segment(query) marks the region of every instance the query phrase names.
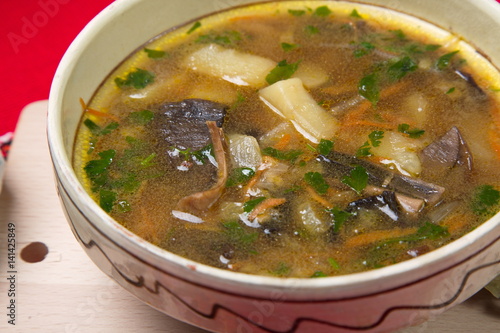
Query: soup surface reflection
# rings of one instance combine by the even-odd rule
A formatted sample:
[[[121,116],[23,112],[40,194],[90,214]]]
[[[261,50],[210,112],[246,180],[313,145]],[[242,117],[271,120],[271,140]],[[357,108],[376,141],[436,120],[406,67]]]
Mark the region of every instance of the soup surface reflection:
[[[87,105],[82,101],[84,112],[75,147],[74,168],[89,193],[104,210],[131,231],[162,248],[201,263],[238,272],[283,277],[320,277],[347,274],[386,266],[425,254],[464,235],[497,212],[500,196],[499,73],[462,39],[414,18],[364,5],[338,2],[294,1],[251,5],[209,16],[159,36],[126,59],[107,79]]]

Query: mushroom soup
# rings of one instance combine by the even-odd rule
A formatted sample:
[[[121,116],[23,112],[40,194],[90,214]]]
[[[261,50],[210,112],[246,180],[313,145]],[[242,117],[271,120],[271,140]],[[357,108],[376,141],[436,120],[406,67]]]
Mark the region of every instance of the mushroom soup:
[[[84,112],[75,146],[74,165],[77,175],[95,201],[118,222],[155,245],[204,264],[244,273],[288,277],[320,277],[346,274],[382,267],[422,255],[464,235],[497,212],[500,196],[499,75],[495,68],[459,37],[417,19],[376,7],[342,2],[316,1],[285,1],[246,6],[208,16],[168,32],[142,46],[109,75],[88,104],[82,101]]]

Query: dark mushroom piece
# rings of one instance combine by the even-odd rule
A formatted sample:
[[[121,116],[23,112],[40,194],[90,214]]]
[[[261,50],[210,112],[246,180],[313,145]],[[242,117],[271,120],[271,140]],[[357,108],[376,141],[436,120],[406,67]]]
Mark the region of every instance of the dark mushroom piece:
[[[163,103],[149,108],[157,114],[154,121],[150,123],[149,128],[154,134],[158,141],[159,150],[167,152],[174,149],[196,151],[205,147],[209,144],[210,138],[209,130],[206,124],[207,121],[214,121],[218,127],[222,127],[228,106],[208,100],[198,99],[187,99],[179,102]],[[168,156],[165,153],[169,163],[178,164],[182,157]]]
[[[399,221],[401,217],[402,213],[398,202],[396,198],[395,192],[391,191],[385,191],[380,194],[360,199],[349,203],[347,210],[349,212],[354,212],[361,209],[366,209],[371,210],[376,209],[394,221]]]
[[[459,77],[465,81],[473,88],[483,97],[486,97],[486,95],[484,91],[482,89],[477,83],[471,74],[462,71],[458,69],[455,69],[454,73],[459,76]]]
[[[432,170],[433,173],[439,176],[444,176],[449,170],[458,165],[463,165],[470,171],[473,167],[473,160],[472,155],[463,137],[457,127],[452,127],[448,132],[422,150],[419,156],[424,170]]]
[[[396,192],[395,197],[400,206],[401,210],[409,217],[413,218],[417,218],[419,214],[423,209],[425,205],[425,201],[422,199],[415,198]],[[379,195],[383,193],[384,189],[380,187],[370,185],[365,188],[364,193],[371,195]]]
[[[420,179],[402,175],[392,172],[392,171],[368,161],[357,157],[334,151],[327,156],[319,155],[317,160],[327,165],[327,170],[334,176],[338,178],[349,174],[356,165],[362,166],[366,171],[368,175],[368,183],[372,185],[376,186],[415,198],[424,200],[427,204],[432,205],[438,203],[445,189],[438,185],[426,182]]]
[[[218,167],[216,184],[208,190],[192,194],[181,199],[178,203],[176,209],[182,212],[186,212],[196,214],[206,211],[214,204],[215,204],[224,191],[228,176],[228,168],[227,147],[222,129],[217,126],[215,121],[207,121],[206,124],[209,130]]]

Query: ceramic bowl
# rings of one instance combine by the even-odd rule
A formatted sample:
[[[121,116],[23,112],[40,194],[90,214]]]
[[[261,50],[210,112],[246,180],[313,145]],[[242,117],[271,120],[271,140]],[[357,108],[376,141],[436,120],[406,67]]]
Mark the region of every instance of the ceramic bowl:
[[[255,1],[239,0],[121,0],[113,3],[88,24],[67,51],[56,73],[50,95],[48,121],[48,140],[61,201],[76,239],[98,267],[124,288],[151,306],[175,318],[212,331],[223,332],[384,332],[419,323],[467,299],[500,273],[500,214],[496,216],[457,241],[417,258],[391,266],[358,274],[318,279],[286,279],[246,275],[205,266],[165,251],[136,236],[111,219],[87,194],[78,181],[71,166],[72,150],[76,129],[82,114],[79,99],[89,100],[101,82],[126,56],[151,38],[170,28],[211,12]],[[495,66],[500,67],[500,44],[497,39],[500,28],[500,7],[492,0],[437,1],[433,0],[363,0],[366,4],[378,4],[417,16],[462,36],[487,55]]]

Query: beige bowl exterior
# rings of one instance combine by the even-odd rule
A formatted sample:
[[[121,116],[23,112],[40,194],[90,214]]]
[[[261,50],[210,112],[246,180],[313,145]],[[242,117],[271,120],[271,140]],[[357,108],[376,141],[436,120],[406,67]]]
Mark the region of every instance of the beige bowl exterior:
[[[236,5],[255,2],[251,0],[119,0],[109,6],[87,26],[71,45],[61,62],[54,79],[49,99],[48,140],[61,201],[76,238],[97,266],[124,288],[146,303],[175,318],[212,331],[221,332],[349,332],[357,331],[384,332],[417,324],[467,299],[500,273],[500,214],[464,237],[442,248],[418,258],[388,267],[363,273],[319,279],[287,279],[253,276],[221,270],[196,263],[160,249],[134,235],[110,218],[87,194],[76,178],[70,163],[75,132],[81,116],[80,97],[88,101],[101,81],[130,53],[149,39],[170,28],[202,15]],[[500,28],[500,7],[492,0],[365,0],[364,3],[381,4],[425,19],[464,37],[485,53],[498,68],[500,64],[500,44],[497,39]]]

